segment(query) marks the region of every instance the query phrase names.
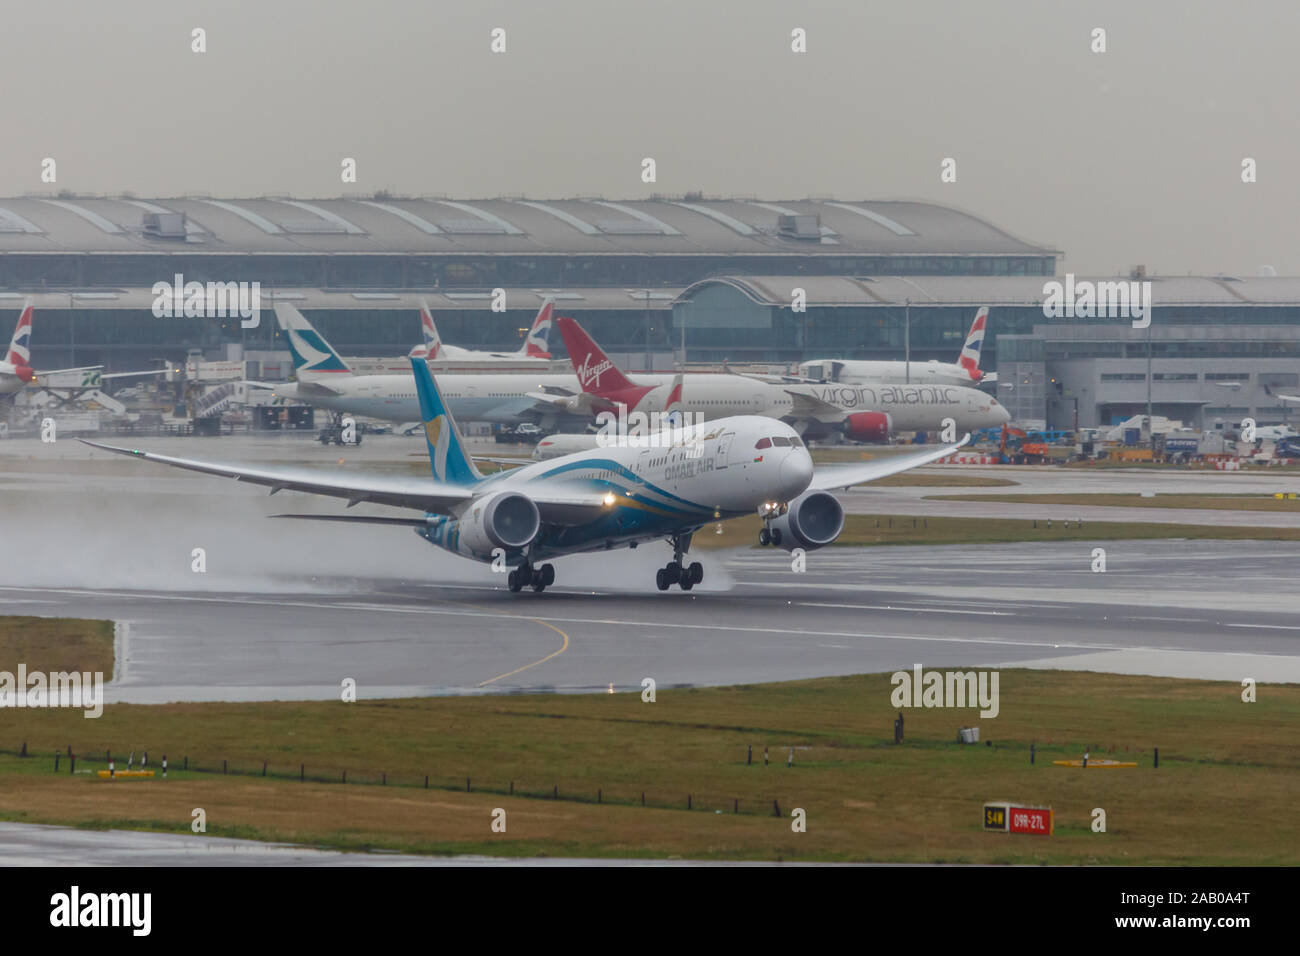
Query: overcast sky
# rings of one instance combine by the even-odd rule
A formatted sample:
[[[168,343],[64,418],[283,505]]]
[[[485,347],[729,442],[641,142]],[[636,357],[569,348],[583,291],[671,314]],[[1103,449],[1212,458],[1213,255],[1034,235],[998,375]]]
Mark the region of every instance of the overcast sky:
[[[0,154],[0,194],[58,189],[104,194],[322,197],[381,189],[412,195],[631,198],[691,191],[762,198],[925,199],[969,210],[1020,237],[1066,250],[1062,271],[1114,273],[1141,262],[1156,273],[1256,274],[1262,264],[1300,276],[1300,133],[1295,100],[1300,87],[1300,5],[1291,0],[1102,2],[865,0],[434,0],[115,0],[8,4],[0,44],[5,149]],[[39,182],[43,157],[57,159],[57,187]],[[341,158],[358,160],[358,184],[340,182]],[[957,183],[939,182],[944,157],[957,160]],[[641,158],[656,159],[658,182],[641,182]],[[490,53],[490,31],[505,28],[507,52]],[[1240,181],[1245,156],[1258,162],[1258,183]],[[791,53],[792,29],[807,30],[807,53]],[[206,29],[207,53],[190,52],[194,27]],[[1107,53],[1090,52],[1095,27],[1106,29]]]

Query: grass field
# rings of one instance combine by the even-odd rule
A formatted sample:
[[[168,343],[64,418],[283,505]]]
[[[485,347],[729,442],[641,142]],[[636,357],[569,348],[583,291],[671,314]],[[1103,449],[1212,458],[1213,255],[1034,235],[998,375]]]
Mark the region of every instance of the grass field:
[[[833,546],[915,545],[1161,539],[1300,540],[1300,529],[1177,524],[1085,521],[1081,527],[1072,519],[1068,528],[1058,519],[1048,526],[1046,520],[851,514],[846,516],[844,530]],[[692,547],[707,550],[755,545],[762,521],[755,516],[730,520],[722,523],[722,534],[716,534],[716,525],[709,525],[696,534]],[[1006,496],[1013,502],[1023,496]]]
[[[19,663],[25,664],[28,672],[62,672],[75,670],[103,673],[105,682],[112,679],[114,668],[114,629],[111,621],[80,619],[61,619],[19,616],[0,616],[0,670],[15,673]]]
[[[1221,494],[1209,495],[1160,493],[1152,497],[1143,497],[1139,494],[1088,493],[1074,494],[978,494],[926,495],[931,500],[999,502],[1013,504],[1027,503],[1038,504],[1082,505],[1124,507],[1229,510],[1289,513],[1300,512],[1300,498],[1277,499],[1270,495],[1239,495]]]
[[[12,711],[0,730],[0,819],[189,832],[192,808],[205,809],[210,834],[280,839],[349,849],[384,848],[410,852],[574,856],[1045,863],[1286,864],[1300,863],[1300,824],[1292,809],[1300,778],[1300,751],[1288,744],[1300,719],[1300,687],[1263,685],[1257,703],[1242,704],[1237,684],[1059,672],[1003,670],[1000,716],[981,721],[973,710],[908,710],[904,745],[893,745],[889,677],[873,675],[729,688],[660,689],[653,704],[636,693],[452,698],[339,703],[113,705],[96,721],[68,711]],[[167,752],[173,769],[168,779],[110,782],[53,768],[53,753],[69,747],[82,756],[78,771],[101,768],[104,752],[150,751],[153,766]],[[1038,838],[982,833],[981,803],[997,798],[1054,807],[1056,835]],[[1094,755],[1137,760],[1136,770],[1078,770],[1053,766],[1051,760],[1078,757],[1087,746]],[[977,723],[990,747],[955,744],[957,726]],[[790,813],[799,807],[807,813],[807,833],[792,833]],[[1092,810],[1106,809],[1108,832],[1091,832]],[[507,813],[506,833],[490,831],[492,810]],[[33,757],[12,756],[23,741]],[[186,754],[192,770],[177,772]]]

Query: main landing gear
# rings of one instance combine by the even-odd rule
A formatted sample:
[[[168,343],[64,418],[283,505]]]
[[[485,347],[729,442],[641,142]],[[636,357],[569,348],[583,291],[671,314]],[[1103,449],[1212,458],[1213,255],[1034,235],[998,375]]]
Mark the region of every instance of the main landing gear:
[[[508,573],[508,585],[511,592],[520,592],[524,586],[530,586],[534,592],[541,592],[555,581],[555,570],[553,564],[547,563],[535,569],[530,563],[526,562]]]
[[[782,532],[778,529],[770,529],[765,526],[759,532],[758,539],[760,546],[774,545],[779,546],[782,539]]]
[[[670,538],[674,551],[674,559],[656,572],[656,586],[661,591],[666,591],[674,584],[679,585],[683,591],[688,591],[703,580],[704,572],[702,564],[696,561],[684,567],[682,559],[689,547],[691,535],[677,535]]]

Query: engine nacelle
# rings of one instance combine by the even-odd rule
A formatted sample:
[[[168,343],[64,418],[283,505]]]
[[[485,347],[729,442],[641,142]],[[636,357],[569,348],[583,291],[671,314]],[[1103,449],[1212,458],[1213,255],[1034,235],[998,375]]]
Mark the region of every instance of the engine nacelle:
[[[500,492],[474,502],[458,519],[459,542],[461,546],[476,554],[486,557],[495,549],[515,550],[525,547],[534,540],[540,530],[540,515],[535,503],[528,497],[517,492]]]
[[[846,417],[842,425],[843,434],[852,441],[863,442],[883,442],[888,440],[892,431],[892,420],[887,413],[874,411],[853,413]]]
[[[831,493],[821,490],[809,490],[788,503],[786,513],[771,521],[768,527],[775,539],[779,531],[778,546],[790,551],[800,547],[806,551],[818,549],[833,543],[843,530],[844,522],[844,508]]]

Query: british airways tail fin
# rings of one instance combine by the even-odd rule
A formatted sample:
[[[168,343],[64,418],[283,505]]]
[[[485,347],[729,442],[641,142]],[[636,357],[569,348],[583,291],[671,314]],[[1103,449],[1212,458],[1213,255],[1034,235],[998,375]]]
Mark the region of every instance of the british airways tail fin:
[[[412,357],[411,361],[433,477],[438,481],[464,485],[474,484],[483,478],[465,449],[464,441],[450,411],[446,406],[426,362]]]
[[[536,316],[523,346],[516,354],[521,358],[551,359],[552,355],[549,349],[549,337],[553,324],[554,303],[552,298],[547,297],[543,303]]]
[[[294,306],[286,303],[276,303],[274,307],[278,325],[285,334],[287,339],[297,377],[300,382],[327,382],[352,373],[349,367],[326,340],[311,325]]]
[[[30,345],[32,329],[32,321],[34,309],[32,299],[28,297],[24,302],[5,359],[8,363],[18,367],[30,367]]]
[[[985,334],[988,311],[988,307],[984,306],[979,309],[970,329],[958,359],[959,366],[965,370],[972,380],[978,382],[984,376],[979,366],[982,345]]]
[[[442,345],[431,311],[425,300],[420,298],[420,313],[423,345],[414,347],[410,353],[410,357],[420,357],[430,361],[441,357]]]

